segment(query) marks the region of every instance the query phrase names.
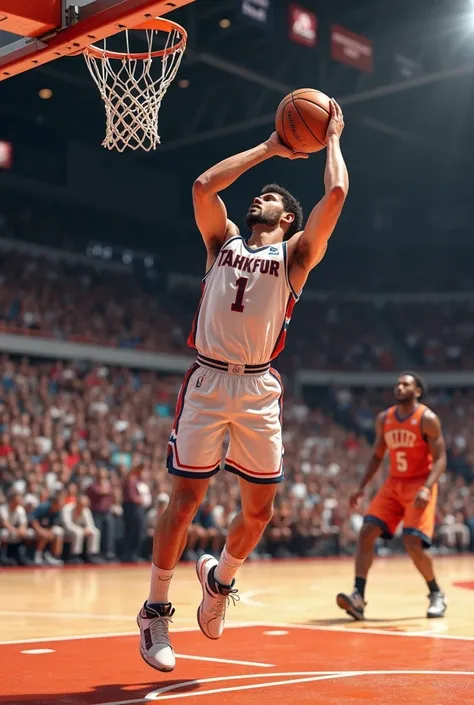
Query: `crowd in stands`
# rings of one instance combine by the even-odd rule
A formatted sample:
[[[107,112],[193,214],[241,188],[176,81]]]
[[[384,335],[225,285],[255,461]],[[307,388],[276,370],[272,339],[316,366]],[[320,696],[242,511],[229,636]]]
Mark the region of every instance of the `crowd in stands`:
[[[5,355],[0,358],[0,556],[3,564],[58,565],[68,563],[115,561],[138,562],[150,559],[154,523],[169,501],[170,479],[165,468],[167,445],[180,378],[96,365],[10,358]],[[310,556],[353,553],[363,514],[349,510],[348,497],[368,464],[375,414],[392,401],[390,392],[332,389],[324,406],[310,408],[302,399],[286,399],[284,420],[285,480],[279,487],[274,516],[256,553],[263,557]],[[436,409],[444,424],[449,455],[448,472],[442,479],[437,520],[436,544],[445,551],[474,549],[474,392],[433,391],[426,401]],[[212,479],[208,495],[190,530],[184,559],[192,560],[205,550],[219,552],[225,540],[226,529],[239,507],[239,491],[235,477],[223,470]],[[367,502],[383,481],[382,471],[367,493]],[[380,550],[393,550],[383,545]]]
[[[150,560],[155,521],[168,504],[171,485],[166,469],[167,444],[181,378],[109,366],[2,356],[0,360],[0,564],[48,565]],[[199,296],[199,279],[169,292],[166,273],[153,269],[146,272],[72,256],[66,237],[67,223],[74,231],[75,221],[67,212],[61,221],[51,207],[32,211],[4,208],[6,215],[0,215],[0,236],[28,241],[32,230],[45,236],[39,238],[64,250],[30,252],[0,245],[0,331],[52,339],[194,356],[185,344]],[[255,555],[263,557],[312,556],[353,553],[364,513],[351,511],[347,501],[368,463],[377,412],[392,403],[391,391],[341,388],[327,390],[318,401],[284,397],[285,482],[279,486],[274,516]],[[287,348],[277,365],[288,375],[300,368],[393,371],[400,366],[400,351],[411,366],[431,370],[474,370],[474,302],[467,293],[448,301],[394,301],[331,295],[305,296],[295,309]],[[442,417],[448,449],[448,472],[441,480],[435,540],[437,551],[474,550],[474,391],[432,390],[426,402]],[[205,550],[218,554],[224,542],[228,525],[240,508],[237,478],[223,470],[211,480],[209,492],[191,527],[183,559],[193,560]],[[383,481],[382,471],[374,480],[366,498],[367,503]],[[379,551],[397,550],[398,542],[380,543]],[[89,215],[77,220],[83,233]]]
[[[394,360],[387,334],[381,323],[379,314],[371,302],[363,302],[328,300],[306,300],[303,294],[301,301],[295,309],[294,319],[291,324],[287,355],[291,357],[294,369],[318,369],[377,370],[388,371],[394,369]]]
[[[399,303],[391,307],[395,329],[399,331],[408,350],[415,364],[429,370],[474,370],[474,300],[461,300]]]
[[[120,271],[88,264],[59,261],[51,256],[0,251],[0,332],[11,332],[68,341],[168,353],[194,354],[185,344],[199,299],[199,279],[194,287],[166,292],[164,281],[149,274],[147,278],[124,268]],[[375,370],[392,370],[396,366],[391,341],[380,312],[372,302],[313,300],[304,297],[295,310],[283,365],[292,368]],[[407,351],[417,363],[420,356],[417,346],[421,333],[409,330],[406,337]],[[464,338],[468,333],[469,324],[464,322]],[[455,342],[453,338],[448,349],[451,355]],[[434,343],[429,337],[425,349]]]
[[[101,232],[109,216],[32,201],[26,208],[21,198],[4,195],[0,203],[0,330],[64,340],[169,353],[194,354],[186,347],[186,340],[199,299],[201,266],[194,261],[196,276],[184,286],[169,287],[169,274],[161,261],[148,270],[101,259],[83,257],[86,247],[85,233]],[[341,283],[353,281],[344,275],[339,281],[339,295],[327,279],[330,268],[324,262],[308,283],[306,292],[294,312],[288,343],[281,364],[288,370],[303,368],[384,371],[407,365],[430,370],[474,370],[474,300],[466,290],[467,283],[456,268],[457,278],[449,285],[458,287],[460,295],[449,300],[414,300],[408,303],[374,298],[361,299],[342,293]],[[117,238],[130,230],[131,224],[118,218],[109,224]],[[12,241],[24,248],[33,233],[35,242],[40,241],[53,249],[15,250]],[[358,273],[358,290],[365,291],[358,267],[352,266]],[[333,294],[321,294],[322,283]],[[8,238],[9,247],[2,246],[2,238]],[[371,269],[369,278],[380,271]],[[318,298],[309,295],[319,291]],[[348,263],[337,264],[344,269]]]

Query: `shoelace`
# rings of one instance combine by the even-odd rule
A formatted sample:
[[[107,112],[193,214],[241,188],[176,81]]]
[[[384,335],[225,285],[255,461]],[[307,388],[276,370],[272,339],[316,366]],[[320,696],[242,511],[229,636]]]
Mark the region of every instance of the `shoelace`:
[[[217,617],[221,614],[225,612],[225,610],[232,602],[233,606],[240,600],[237,589],[235,589],[226,595],[218,594],[213,611],[214,617]]]
[[[431,593],[428,595],[430,602],[430,606],[436,606],[438,602],[440,602],[444,601],[444,596],[439,592],[433,592],[435,593]]]
[[[351,595],[352,601],[355,607],[363,609],[365,606],[365,602],[364,600],[358,591],[354,591]]]
[[[152,638],[154,644],[158,643],[162,643],[167,646],[171,647],[169,635],[169,625],[172,621],[171,616],[160,616],[153,619],[149,627],[151,632]]]

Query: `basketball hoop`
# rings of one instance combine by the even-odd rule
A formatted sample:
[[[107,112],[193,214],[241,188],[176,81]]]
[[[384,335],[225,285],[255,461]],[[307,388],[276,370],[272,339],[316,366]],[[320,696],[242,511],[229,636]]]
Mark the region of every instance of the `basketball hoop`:
[[[103,39],[103,47],[91,45],[84,50],[84,55],[87,65],[104,101],[106,114],[106,134],[102,145],[109,150],[115,149],[121,153],[128,148],[134,150],[141,148],[146,151],[154,150],[160,142],[158,124],[160,107],[164,96],[176,76],[186,47],[187,35],[185,29],[175,22],[162,18],[151,18],[133,29],[142,32],[141,40],[146,42],[147,51],[139,52],[131,51],[131,35],[126,27],[121,35],[125,42],[125,51],[110,51],[107,47],[107,40]],[[157,40],[164,44],[164,48],[153,50]],[[161,59],[161,72],[157,67],[157,59]]]

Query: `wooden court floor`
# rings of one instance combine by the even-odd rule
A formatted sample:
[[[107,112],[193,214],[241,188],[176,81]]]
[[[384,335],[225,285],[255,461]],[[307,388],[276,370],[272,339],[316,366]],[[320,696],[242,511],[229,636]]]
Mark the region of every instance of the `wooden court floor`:
[[[276,697],[282,705],[301,701],[313,705],[354,705],[363,701],[375,705],[398,705],[402,698],[414,705],[460,705],[474,702],[474,555],[437,559],[438,579],[448,596],[449,606],[445,620],[426,620],[426,587],[406,558],[378,559],[369,578],[367,620],[360,624],[348,619],[335,605],[335,593],[352,588],[353,561],[344,559],[249,563],[239,573],[240,604],[229,608],[226,632],[220,642],[207,641],[196,627],[195,613],[201,596],[193,565],[180,565],[173,581],[172,597],[176,610],[173,641],[178,661],[174,673],[160,675],[141,661],[137,648],[136,614],[148,591],[148,568],[131,566],[75,567],[1,570],[0,577],[0,703],[11,705],[130,705],[165,700],[181,700],[204,705],[273,704]]]

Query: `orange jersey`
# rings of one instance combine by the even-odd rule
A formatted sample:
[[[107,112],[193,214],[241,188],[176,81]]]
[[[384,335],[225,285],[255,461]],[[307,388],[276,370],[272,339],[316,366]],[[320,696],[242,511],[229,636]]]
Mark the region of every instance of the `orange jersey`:
[[[432,458],[427,441],[422,432],[422,419],[428,407],[420,403],[413,413],[404,418],[398,417],[397,406],[390,407],[386,412],[383,424],[383,437],[390,454],[390,475],[395,478],[404,479],[421,478],[429,475],[432,467]]]

